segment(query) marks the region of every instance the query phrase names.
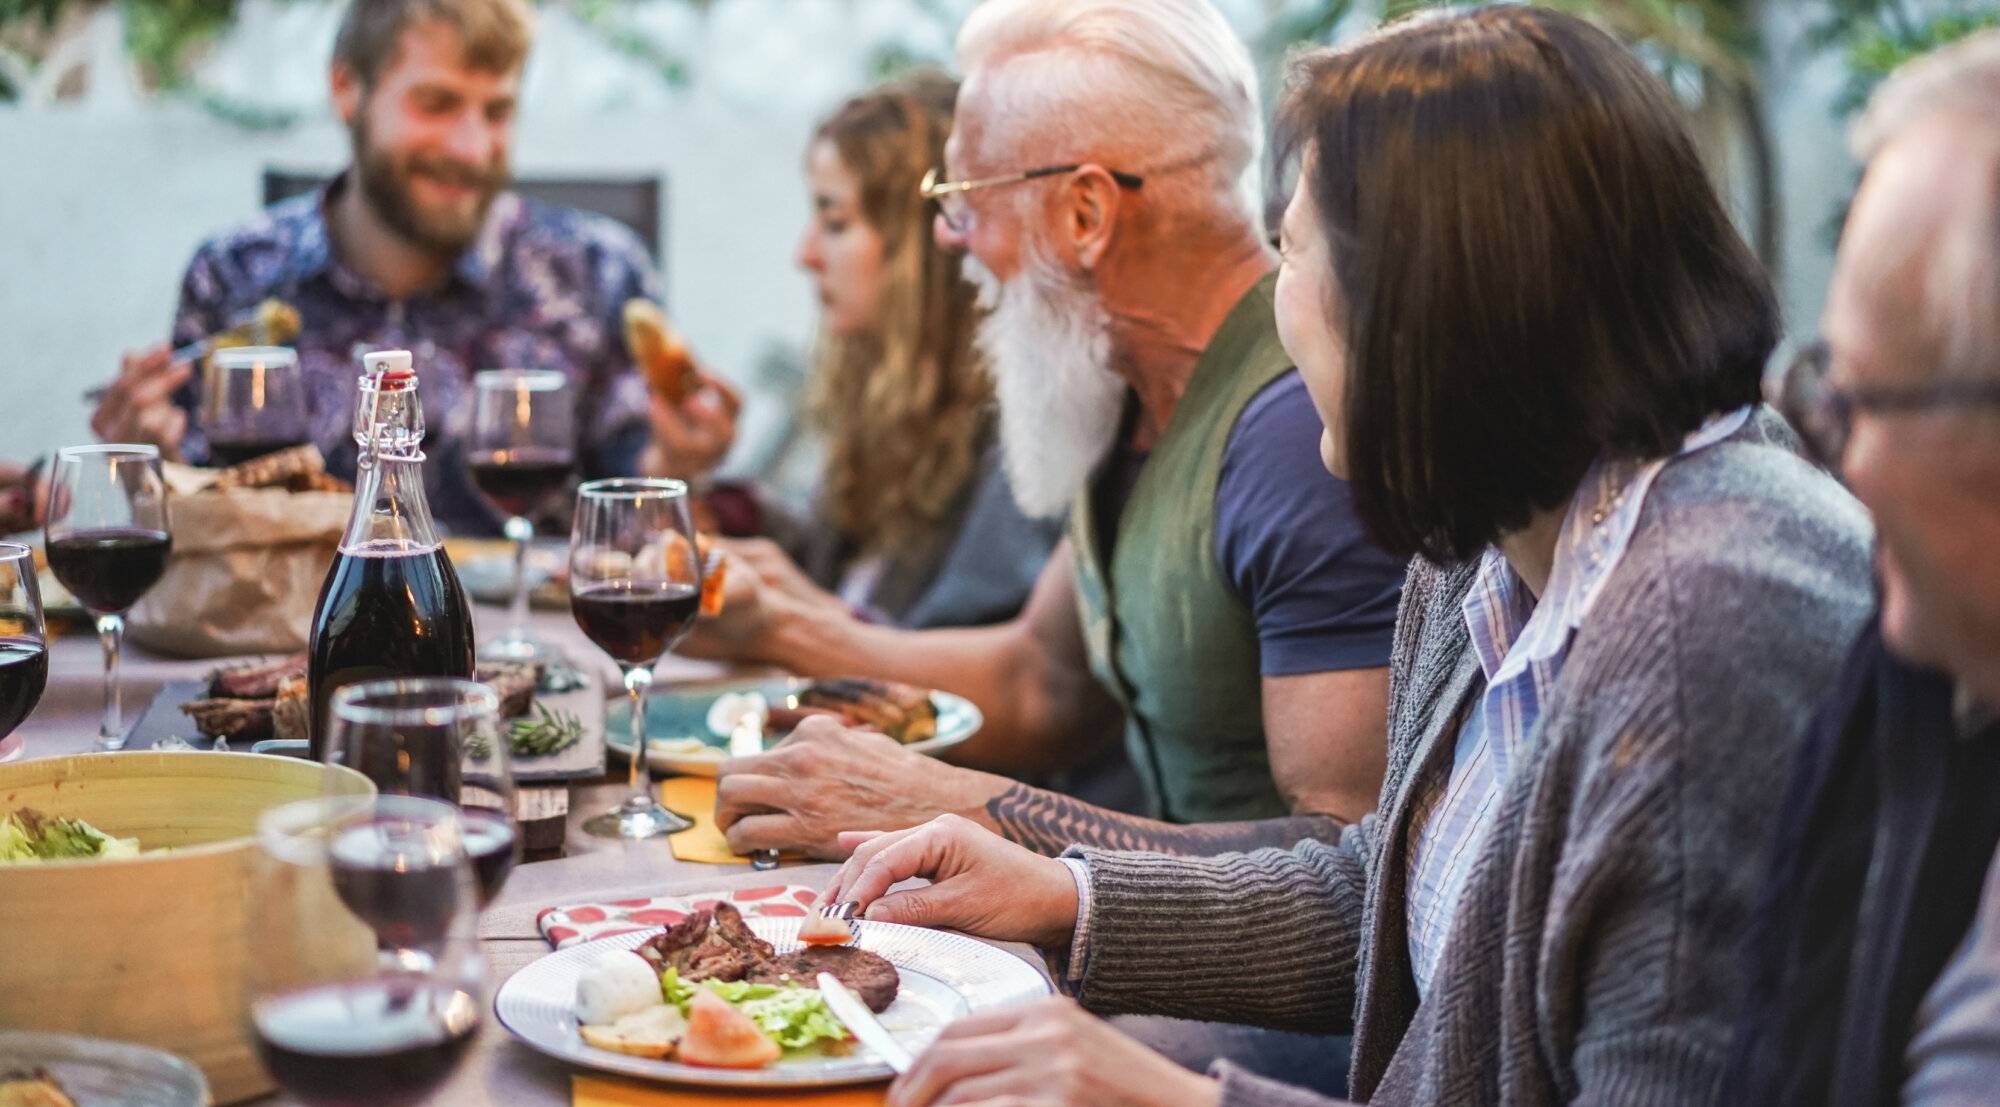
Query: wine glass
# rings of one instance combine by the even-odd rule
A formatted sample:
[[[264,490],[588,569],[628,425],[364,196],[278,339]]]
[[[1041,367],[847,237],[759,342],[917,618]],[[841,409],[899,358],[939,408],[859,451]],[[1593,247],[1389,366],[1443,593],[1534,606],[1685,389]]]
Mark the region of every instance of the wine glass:
[[[199,419],[208,444],[211,464],[220,467],[231,466],[310,441],[310,426],[296,352],[288,347],[229,347],[210,354],[203,376]]]
[[[653,794],[648,766],[644,699],[656,663],[688,630],[698,611],[702,579],[686,484],[676,480],[617,479],[588,482],[579,488],[570,549],[571,612],[584,633],[619,665],[630,701],[632,746],[628,780],[632,792],[621,805],[584,823],[584,830],[598,836],[640,839],[689,829],[691,820],[664,807]]]
[[[450,1074],[467,1051],[480,1021],[483,965],[477,942],[474,879],[464,848],[461,817],[450,805],[435,799],[395,796],[330,796],[272,808],[259,819],[259,849],[251,865],[250,913],[257,940],[247,948],[245,1014],[260,1058],[279,1086],[314,1107],[395,1107],[423,1102]]]
[[[467,442],[467,463],[474,486],[495,509],[506,515],[505,534],[514,544],[513,584],[507,633],[480,649],[481,657],[503,660],[529,660],[546,656],[546,647],[529,637],[526,562],[535,527],[529,518],[551,507],[566,492],[575,467],[574,404],[566,376],[554,370],[488,370],[475,375],[472,427]]]
[[[105,659],[104,705],[97,746],[107,750],[121,749],[125,742],[118,667],[125,612],[153,586],[164,572],[171,548],[166,490],[157,448],[151,445],[105,444],[61,448],[52,482],[46,529],[48,561],[59,582],[95,617]]]
[[[47,664],[46,629],[37,585],[32,548],[16,543],[0,542],[0,762],[12,761],[23,753],[22,739],[12,733],[36,706],[46,684]]]
[[[370,779],[381,794],[434,797],[459,807],[465,848],[477,878],[480,908],[490,903],[519,859],[520,847],[514,816],[515,789],[509,743],[500,726],[498,695],[488,686],[472,680],[427,677],[357,683],[336,690],[330,705],[330,734],[322,752],[327,763],[354,769]]]

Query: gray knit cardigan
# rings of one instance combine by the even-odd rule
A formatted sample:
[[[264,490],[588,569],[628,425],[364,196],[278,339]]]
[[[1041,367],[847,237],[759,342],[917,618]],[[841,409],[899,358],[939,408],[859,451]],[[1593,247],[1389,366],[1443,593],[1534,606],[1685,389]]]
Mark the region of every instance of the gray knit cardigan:
[[[1429,997],[1419,1004],[1409,962],[1405,909],[1410,809],[1426,774],[1449,772],[1457,725],[1482,681],[1459,607],[1474,568],[1413,566],[1404,592],[1392,659],[1388,769],[1377,813],[1346,829],[1339,842],[1198,859],[1086,849],[1092,897],[1080,999],[1099,1013],[1150,1013],[1355,1035],[1351,1094],[1373,1105],[1702,1105],[1714,1101],[1741,989],[1737,944],[1756,893],[1798,735],[1871,606],[1868,519],[1832,479],[1797,458],[1784,423],[1763,410],[1732,438],[1667,466],[1650,491],[1628,551],[1578,629],[1526,755],[1513,768],[1445,943]],[[1218,1063],[1227,1105],[1302,1107],[1329,1101]]]

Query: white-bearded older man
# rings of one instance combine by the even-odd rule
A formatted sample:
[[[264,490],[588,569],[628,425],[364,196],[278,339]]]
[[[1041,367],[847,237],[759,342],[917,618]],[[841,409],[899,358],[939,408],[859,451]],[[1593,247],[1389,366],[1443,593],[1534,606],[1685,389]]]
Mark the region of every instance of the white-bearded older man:
[[[993,314],[979,337],[997,376],[1007,474],[1023,510],[1038,516],[1070,511],[1070,530],[1019,619],[997,627],[913,632],[863,624],[803,589],[764,551],[746,551],[755,581],[691,641],[696,652],[766,661],[808,674],[877,676],[966,694],[986,712],[986,727],[945,765],[876,735],[812,720],[776,751],[724,764],[717,815],[736,849],[779,847],[839,857],[838,831],[904,828],[953,811],[1048,854],[1075,843],[1203,854],[1329,837],[1373,808],[1383,772],[1387,649],[1404,568],[1363,538],[1345,486],[1319,467],[1317,416],[1273,328],[1271,254],[1244,181],[1263,142],[1254,74],[1245,49],[1207,0],[992,0],[970,16],[958,42],[964,81],[945,164],[928,184],[941,243],[960,249]],[[1073,767],[1110,747],[1123,708],[1127,750],[1149,794],[1152,818],[1115,812],[1010,779]]]

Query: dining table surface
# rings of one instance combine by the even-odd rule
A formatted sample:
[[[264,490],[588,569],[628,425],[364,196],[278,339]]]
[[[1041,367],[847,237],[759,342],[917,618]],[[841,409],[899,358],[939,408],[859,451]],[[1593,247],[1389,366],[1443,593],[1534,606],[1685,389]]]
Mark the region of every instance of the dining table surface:
[[[832,863],[785,863],[777,872],[677,860],[667,839],[625,841],[593,837],[582,830],[582,821],[622,800],[626,790],[624,760],[614,756],[604,777],[573,782],[561,855],[531,860],[518,866],[480,920],[479,934],[486,959],[489,1010],[466,1057],[449,1081],[427,1101],[440,1107],[568,1105],[571,1101],[570,1077],[581,1070],[541,1054],[513,1039],[491,1014],[490,998],[507,978],[551,950],[537,929],[537,913],[550,906],[779,884],[824,887],[838,869]],[[47,686],[37,708],[18,730],[26,759],[93,751],[102,704],[102,655],[94,635],[51,635]],[[126,642],[121,663],[125,722],[129,726],[166,682],[203,678],[219,664],[218,659],[171,659],[151,655]],[[539,641],[560,648],[575,663],[596,675],[602,688],[618,688],[614,663],[584,637],[565,611],[531,612],[529,632]],[[655,692],[693,681],[770,674],[768,669],[748,670],[668,656],[656,668]],[[481,640],[500,631],[504,609],[474,604],[474,621]],[[1047,965],[1029,946],[993,942],[1043,971]],[[261,1107],[299,1103],[282,1092],[251,1101]]]

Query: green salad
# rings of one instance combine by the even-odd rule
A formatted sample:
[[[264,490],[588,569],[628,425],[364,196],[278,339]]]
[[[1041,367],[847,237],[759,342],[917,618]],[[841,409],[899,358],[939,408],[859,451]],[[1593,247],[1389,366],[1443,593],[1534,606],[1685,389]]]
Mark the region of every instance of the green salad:
[[[14,863],[96,858],[116,858],[136,856],[140,851],[137,838],[112,838],[84,820],[45,816],[33,809],[21,808],[0,819],[0,863]]]
[[[818,989],[800,986],[718,981],[682,982],[676,969],[670,966],[662,974],[663,998],[686,1014],[696,989],[704,988],[714,992],[751,1018],[763,1032],[785,1050],[800,1050],[820,1041],[845,1041],[850,1033],[826,1005]]]

